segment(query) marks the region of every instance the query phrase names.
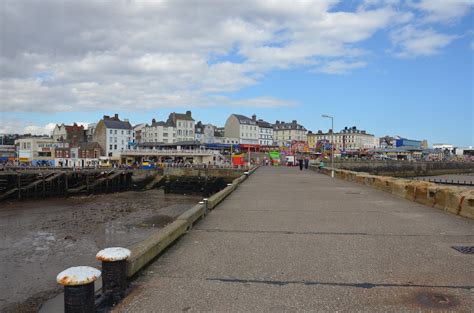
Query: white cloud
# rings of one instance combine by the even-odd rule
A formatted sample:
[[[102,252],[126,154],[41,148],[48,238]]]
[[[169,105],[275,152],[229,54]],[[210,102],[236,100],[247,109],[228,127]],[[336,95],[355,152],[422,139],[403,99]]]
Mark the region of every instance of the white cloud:
[[[394,46],[394,54],[399,57],[406,58],[438,54],[441,49],[457,38],[457,36],[444,34],[438,32],[432,29],[418,29],[411,25],[408,25],[391,32],[391,39]]]
[[[366,0],[353,12],[336,11],[337,0],[292,1],[279,0],[263,1],[220,1],[200,2],[197,7],[185,0],[165,1],[148,1],[124,0],[115,2],[86,0],[60,2],[48,0],[39,2],[7,1],[3,3],[0,18],[10,31],[2,33],[2,47],[0,57],[0,109],[4,112],[31,112],[85,111],[91,109],[119,109],[189,107],[217,105],[216,98],[259,83],[271,70],[319,67],[323,72],[344,73],[366,65],[360,58],[371,52],[364,50],[363,43],[381,30],[403,27],[398,32],[394,31],[392,36],[397,56],[429,55],[436,53],[455,38],[433,30],[405,29],[406,23],[414,23],[414,10],[425,12],[444,20],[465,14],[466,2],[456,0],[452,7],[444,4],[429,5],[423,1],[417,6],[404,6],[397,0]],[[269,101],[255,101],[253,106],[267,106]],[[274,99],[265,94],[258,99]],[[441,18],[439,12],[452,12]],[[248,104],[255,99],[247,99]]]
[[[34,135],[51,135],[51,134],[53,130],[56,125],[56,123],[48,123],[48,124],[41,126],[34,125],[30,125],[26,126],[23,130],[23,133],[28,133]]]
[[[474,5],[474,0],[423,0],[418,3],[413,4],[414,7],[425,12],[424,21],[429,23],[436,22],[454,22],[467,14]]]
[[[356,62],[332,61],[315,70],[318,72],[329,74],[346,74],[350,72],[352,70],[365,67],[368,63],[360,61]]]

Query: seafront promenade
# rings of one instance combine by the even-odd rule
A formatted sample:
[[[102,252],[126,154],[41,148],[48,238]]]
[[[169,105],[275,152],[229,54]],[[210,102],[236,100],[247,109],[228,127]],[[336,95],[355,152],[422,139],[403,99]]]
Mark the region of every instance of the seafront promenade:
[[[473,255],[457,252],[451,246],[474,246],[474,221],[406,200],[372,188],[336,179],[308,170],[300,172],[297,168],[261,167],[223,202],[153,263],[142,271],[132,283],[132,291],[114,310],[114,312],[251,311],[283,311],[352,312],[356,311],[375,312],[438,311],[470,312],[474,306],[473,299],[474,286]]]

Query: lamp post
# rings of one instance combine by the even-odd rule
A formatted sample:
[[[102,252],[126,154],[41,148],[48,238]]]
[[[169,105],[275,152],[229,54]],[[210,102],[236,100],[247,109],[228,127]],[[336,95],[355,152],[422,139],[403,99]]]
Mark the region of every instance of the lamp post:
[[[331,120],[331,169],[331,177],[334,178],[334,144],[333,140],[334,132],[334,117],[332,116],[326,115],[322,115],[323,118],[330,118]]]

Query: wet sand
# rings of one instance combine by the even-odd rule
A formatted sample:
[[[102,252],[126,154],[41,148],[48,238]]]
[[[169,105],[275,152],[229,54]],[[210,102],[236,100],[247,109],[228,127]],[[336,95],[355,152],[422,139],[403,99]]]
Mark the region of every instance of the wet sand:
[[[95,254],[102,248],[114,246],[128,246],[146,237],[150,231],[162,227],[199,201],[202,197],[166,194],[161,190],[152,190],[144,192],[128,192],[112,194],[21,202],[0,203],[0,280],[0,312],[36,312],[43,302],[61,291],[55,280],[57,274],[68,267],[81,265],[100,266],[95,259]]]

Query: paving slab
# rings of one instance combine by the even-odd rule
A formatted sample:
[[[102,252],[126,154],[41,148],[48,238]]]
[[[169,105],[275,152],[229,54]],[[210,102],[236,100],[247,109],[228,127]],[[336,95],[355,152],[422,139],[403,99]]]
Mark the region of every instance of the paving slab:
[[[245,312],[293,311],[342,312],[447,312],[472,312],[474,293],[474,255],[461,254],[450,247],[457,245],[474,245],[474,222],[436,209],[418,204],[369,187],[335,179],[313,172],[290,168],[262,167],[204,219],[159,258],[142,272],[133,283],[133,292],[113,310],[119,312],[180,312],[184,311]]]

